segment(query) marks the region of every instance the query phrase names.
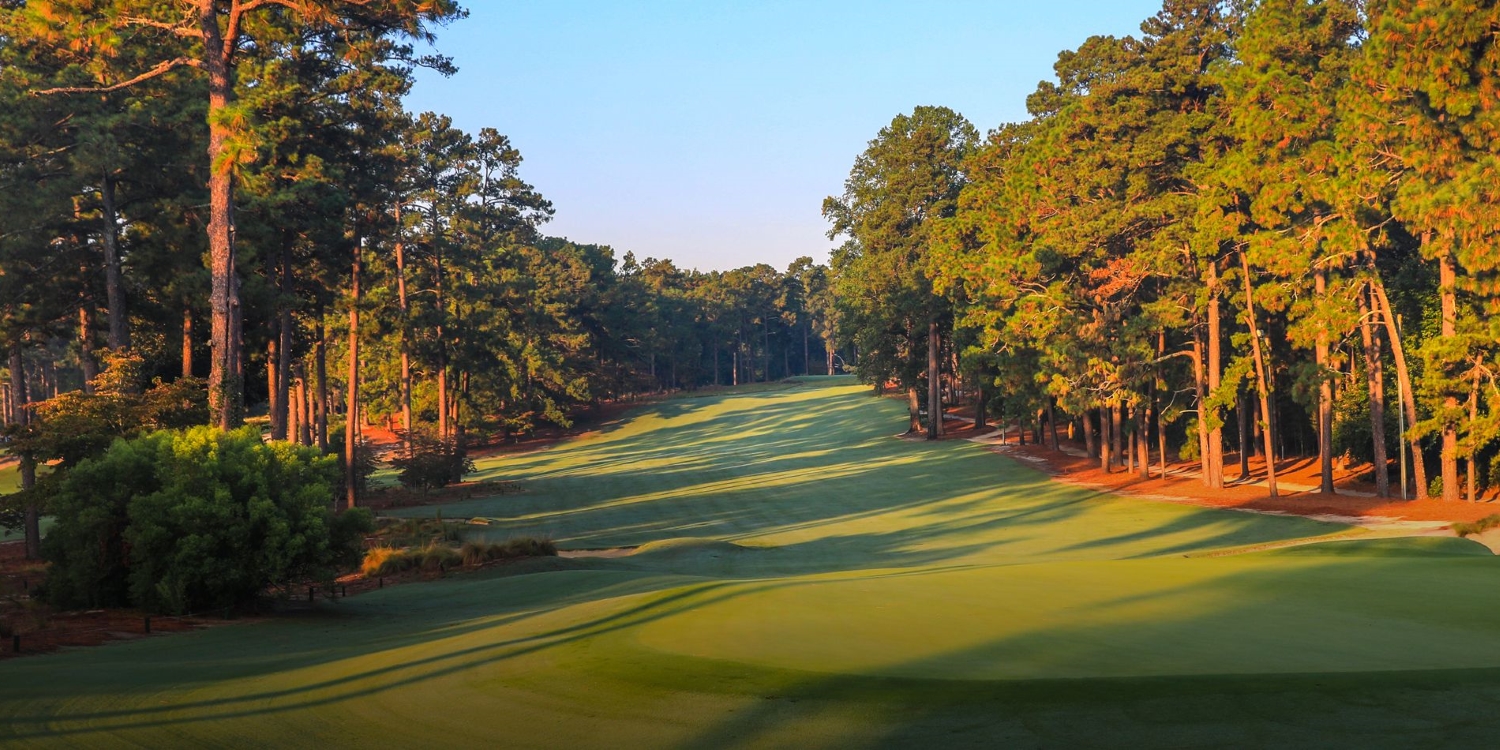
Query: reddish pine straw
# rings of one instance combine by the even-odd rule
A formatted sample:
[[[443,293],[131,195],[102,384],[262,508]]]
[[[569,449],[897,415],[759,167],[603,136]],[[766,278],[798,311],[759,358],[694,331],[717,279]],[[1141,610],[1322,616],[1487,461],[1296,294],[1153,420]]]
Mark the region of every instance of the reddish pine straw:
[[[1232,484],[1239,476],[1238,454],[1225,453],[1226,488],[1217,491],[1205,487],[1197,475],[1197,462],[1168,462],[1168,470],[1192,473],[1160,479],[1158,463],[1152,463],[1150,480],[1118,468],[1107,474],[1100,470],[1098,459],[1077,457],[1032,444],[1019,448],[1012,433],[1007,453],[1039,460],[1020,460],[1025,465],[1047,471],[1060,481],[1090,486],[1125,496],[1164,496],[1207,507],[1232,508],[1281,512],[1302,515],[1332,515],[1424,521],[1471,522],[1500,511],[1500,506],[1490,496],[1477,503],[1445,502],[1439,499],[1407,500],[1290,490],[1282,486],[1279,498],[1270,498],[1266,486]],[[1319,484],[1317,458],[1298,457],[1277,461],[1278,479],[1281,483],[1315,487]],[[1365,466],[1352,466],[1335,470],[1335,488],[1373,494],[1374,487],[1353,478],[1369,469]],[[1264,459],[1251,458],[1251,479],[1258,482],[1266,480]],[[1083,445],[1064,442],[1065,447],[1081,452]],[[1399,482],[1398,473],[1392,468],[1392,484]]]

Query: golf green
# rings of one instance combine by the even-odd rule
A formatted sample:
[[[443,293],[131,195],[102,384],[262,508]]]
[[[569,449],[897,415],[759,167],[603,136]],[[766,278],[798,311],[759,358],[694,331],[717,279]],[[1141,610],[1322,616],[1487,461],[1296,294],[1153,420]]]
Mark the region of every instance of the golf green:
[[[625,556],[536,560],[433,583],[398,586],[323,606],[314,613],[0,663],[0,742],[7,746],[267,745],[520,747],[961,746],[997,747],[1492,746],[1500,726],[1500,568],[1485,547],[1459,539],[1364,539],[1357,529],[1307,520],[1114,498],[1066,485],[972,443],[897,441],[904,408],[844,379],[811,379],[803,384],[670,400],[643,407],[596,434],[538,451],[481,460],[481,477],[518,481],[525,491],[444,505],[444,518],[488,518],[475,536],[550,535],[564,549],[639,547]]]

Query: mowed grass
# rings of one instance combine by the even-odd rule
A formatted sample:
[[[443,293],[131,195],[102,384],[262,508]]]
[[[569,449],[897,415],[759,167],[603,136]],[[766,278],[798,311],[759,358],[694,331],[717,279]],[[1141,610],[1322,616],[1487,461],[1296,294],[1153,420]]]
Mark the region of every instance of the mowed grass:
[[[970,442],[911,443],[891,438],[904,424],[902,404],[875,398],[846,380],[814,380],[800,387],[679,399],[645,407],[596,435],[533,453],[483,460],[483,477],[521,481],[528,491],[444,506],[443,516],[491,518],[478,536],[549,535],[564,549],[642,545],[625,557],[538,560],[431,584],[399,586],[323,607],[311,614],[0,664],[0,742],[7,746],[228,745],[607,747],[873,746],[1078,747],[1308,746],[1327,747],[1493,746],[1500,723],[1500,570],[1486,548],[1458,539],[1362,539],[1355,529],[1310,521],[1110,498],[1062,485]]]

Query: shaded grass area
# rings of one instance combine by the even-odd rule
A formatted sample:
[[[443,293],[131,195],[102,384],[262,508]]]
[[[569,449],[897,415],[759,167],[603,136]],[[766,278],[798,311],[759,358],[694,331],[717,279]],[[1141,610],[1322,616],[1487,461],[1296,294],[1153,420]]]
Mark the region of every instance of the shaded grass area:
[[[1138,747],[1143,746],[1489,746],[1500,725],[1500,570],[1482,546],[1463,540],[1358,539],[1345,527],[1311,521],[1108,498],[1065,486],[967,443],[920,444],[889,439],[904,423],[902,409],[841,379],[782,389],[657,403],[595,437],[480,463],[485,477],[524,480],[529,491],[443,506],[444,517],[486,516],[493,522],[470,533],[497,541],[524,533],[551,537],[563,548],[643,545],[623,558],[536,559],[428,585],[386,588],[296,617],[0,664],[0,742],[6,745],[323,744],[341,746],[890,746]],[[1309,538],[1327,542],[1216,558],[1205,552]]]

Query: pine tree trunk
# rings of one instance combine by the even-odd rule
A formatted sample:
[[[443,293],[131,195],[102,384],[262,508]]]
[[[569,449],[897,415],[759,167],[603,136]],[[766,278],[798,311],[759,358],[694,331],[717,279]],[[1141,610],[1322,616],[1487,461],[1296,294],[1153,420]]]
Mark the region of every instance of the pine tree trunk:
[[[293,298],[294,291],[291,284],[291,267],[288,243],[284,241],[279,251],[277,272],[278,282],[278,292],[276,330],[277,341],[276,356],[273,361],[275,368],[275,386],[272,404],[272,438],[278,440],[294,439],[289,429],[292,373],[293,320],[290,302]]]
[[[1085,451],[1088,457],[1092,458],[1097,457],[1097,452],[1096,437],[1094,429],[1094,423],[1093,410],[1085,410],[1080,418],[1085,446]]]
[[[315,376],[315,401],[314,406],[316,415],[315,434],[316,443],[320,450],[328,452],[329,397],[327,375],[327,364],[326,325],[323,321],[320,312],[314,356]]]
[[[29,414],[26,408],[29,400],[26,393],[27,387],[22,351],[19,341],[11,342],[8,353],[10,409],[7,415],[7,423],[13,425],[25,425]]]
[[[1050,398],[1046,410],[1046,418],[1050,434],[1050,448],[1054,451],[1060,451],[1060,446],[1056,421],[1056,411],[1055,398]]]
[[[1397,378],[1402,387],[1402,407],[1406,413],[1406,423],[1409,430],[1418,420],[1414,392],[1397,321],[1382,284],[1376,279],[1371,287],[1387,332],[1397,370]],[[1428,495],[1428,483],[1420,439],[1413,438],[1409,439],[1412,456],[1412,477],[1415,484],[1413,496],[1417,499],[1426,499]],[[1404,434],[1401,440],[1408,440]]]
[[[1470,503],[1477,503],[1477,481],[1476,460],[1478,451],[1476,446],[1472,444],[1475,439],[1473,436],[1477,427],[1477,410],[1480,394],[1480,382],[1478,370],[1472,375],[1472,386],[1469,400],[1468,429],[1471,443],[1465,460],[1467,476],[1467,498]]]
[[[1165,419],[1164,410],[1158,408],[1156,417],[1157,421],[1157,436],[1159,455],[1159,463],[1160,475],[1163,480],[1167,477],[1167,452],[1168,448],[1167,439],[1167,425]]]
[[[232,177],[225,162],[226,148],[230,137],[228,121],[222,114],[231,106],[233,91],[232,71],[219,24],[218,2],[198,2],[198,19],[204,50],[204,66],[208,79],[208,108],[209,140],[208,144],[210,205],[208,226],[210,262],[211,362],[208,386],[211,418],[221,429],[231,429],[239,425],[243,399],[243,387],[239,379],[237,358],[233,349],[238,339],[233,330],[235,316],[231,308],[235,294],[234,279],[232,197]]]
[[[929,321],[928,332],[927,372],[928,376],[928,408],[929,426],[927,437],[932,441],[942,436],[942,423],[943,419],[940,372],[940,338],[938,322],[935,318]]]
[[[1242,249],[1240,253],[1243,270],[1243,280],[1246,302],[1246,315],[1252,347],[1261,412],[1267,419],[1267,424],[1263,432],[1265,437],[1265,456],[1269,494],[1273,498],[1278,496],[1276,469],[1276,453],[1273,442],[1273,427],[1270,422],[1272,411],[1270,405],[1270,390],[1268,384],[1268,373],[1256,321],[1250,269],[1247,257]]]
[[[1207,387],[1210,398],[1216,397],[1221,384],[1223,360],[1222,353],[1222,331],[1220,289],[1217,259],[1208,264],[1209,293],[1207,314],[1208,318]],[[1216,408],[1205,412],[1204,417],[1209,419],[1211,424],[1208,434],[1207,478],[1209,487],[1220,490],[1223,486],[1223,437],[1222,420]]]
[[[299,376],[293,373],[294,382],[288,386],[288,440],[297,444],[302,444],[303,403],[302,382]]]
[[[913,385],[907,388],[909,412],[909,425],[908,434],[913,434],[919,432],[922,428],[920,414],[920,396],[917,386]]]
[[[183,308],[181,356],[181,376],[185,378],[193,378],[193,326],[191,308],[185,304]]]
[[[1140,479],[1150,479],[1150,444],[1149,435],[1151,419],[1150,414],[1151,410],[1143,405],[1136,409],[1136,435],[1138,454],[1138,470]]]
[[[1111,452],[1110,421],[1110,407],[1102,406],[1097,410],[1099,427],[1099,442],[1098,440],[1100,466],[1103,472],[1107,474],[1112,472],[1113,464]]]
[[[1384,379],[1382,357],[1379,334],[1373,321],[1368,289],[1361,289],[1358,295],[1359,309],[1361,322],[1360,327],[1365,358],[1365,369],[1369,399],[1370,422],[1372,433],[1373,464],[1377,495],[1383,498],[1390,497],[1389,464],[1386,452]]]
[[[1249,392],[1241,386],[1238,391],[1236,408],[1238,427],[1239,455],[1239,476],[1236,482],[1246,482],[1250,480],[1250,458],[1253,452],[1254,435],[1252,427],[1251,413],[1254,409]]]
[[[983,385],[981,381],[977,389],[975,409],[975,429],[977,431],[986,427],[987,410]]]
[[[1124,438],[1122,427],[1123,419],[1122,411],[1123,407],[1118,403],[1111,406],[1109,410],[1111,446],[1112,457],[1116,465],[1123,466],[1126,462],[1126,450],[1123,444]]]
[[[101,234],[105,257],[106,302],[108,309],[108,347],[117,352],[129,347],[130,343],[118,239],[118,213],[116,207],[115,180],[107,171],[103,176],[100,189],[101,198],[103,230]]]
[[[12,417],[12,424],[24,426],[30,423],[30,411],[28,407],[31,401],[20,340],[11,343],[9,354],[10,387],[15,407]],[[40,542],[39,513],[35,502],[29,502],[25,505],[23,518],[24,550],[26,559],[39,559],[41,555]],[[34,488],[36,480],[35,459],[27,452],[19,455],[19,469],[22,491]]]
[[[1194,382],[1197,412],[1196,429],[1199,446],[1199,457],[1201,481],[1207,486],[1212,487],[1212,480],[1209,465],[1210,458],[1209,443],[1210,445],[1206,403],[1208,395],[1205,373],[1205,358],[1203,336],[1201,330],[1195,330],[1193,336],[1193,354]]]
[[[277,380],[279,373],[277,365],[279,358],[278,350],[280,343],[280,336],[277,327],[279,323],[273,316],[271,336],[268,336],[266,354],[266,378],[268,402],[268,415],[270,419],[270,437],[272,441],[284,439],[284,424],[282,429],[283,437],[277,437],[277,414],[281,406],[277,401],[279,389]]]
[[[1456,327],[1457,312],[1456,293],[1456,262],[1450,251],[1439,259],[1440,278],[1439,283],[1441,314],[1441,337],[1450,341],[1457,336]],[[1458,476],[1458,446],[1456,425],[1452,419],[1445,419],[1441,433],[1441,459],[1442,499],[1446,501],[1457,501],[1461,498]],[[1444,397],[1444,409],[1447,414],[1457,413],[1459,406],[1457,397],[1451,394]]]
[[[359,409],[359,317],[361,297],[362,239],[356,231],[352,252],[350,297],[348,315],[348,357],[346,377],[346,419],[344,441],[346,508],[352,509],[357,506],[356,466],[356,453],[360,428]]]
[[[94,381],[98,375],[98,367],[94,355],[94,345],[89,307],[86,302],[79,307],[79,341],[80,347],[79,358],[83,379],[83,391],[88,394],[94,393]]]
[[[1330,374],[1329,336],[1326,325],[1319,325],[1315,343],[1315,362],[1318,372],[1318,441],[1320,476],[1320,491],[1329,494],[1335,494],[1333,475],[1333,386]],[[1314,274],[1316,303],[1322,304],[1326,293],[1327,270],[1319,265]]]

